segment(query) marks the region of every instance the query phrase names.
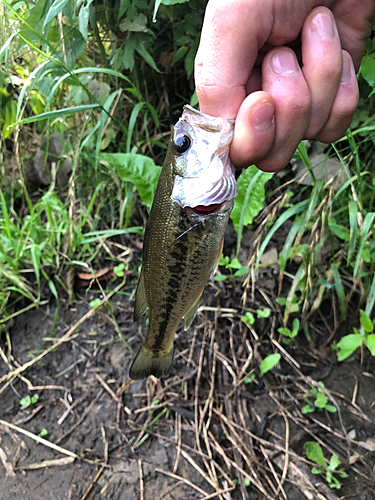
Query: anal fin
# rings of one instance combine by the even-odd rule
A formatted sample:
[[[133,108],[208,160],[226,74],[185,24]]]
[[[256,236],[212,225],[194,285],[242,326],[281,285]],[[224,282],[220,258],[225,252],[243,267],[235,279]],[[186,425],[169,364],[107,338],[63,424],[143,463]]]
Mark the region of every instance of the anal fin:
[[[135,304],[134,309],[134,321],[138,321],[141,316],[146,312],[148,308],[146,300],[146,296],[145,291],[143,274],[141,270],[141,273],[136,292]]]

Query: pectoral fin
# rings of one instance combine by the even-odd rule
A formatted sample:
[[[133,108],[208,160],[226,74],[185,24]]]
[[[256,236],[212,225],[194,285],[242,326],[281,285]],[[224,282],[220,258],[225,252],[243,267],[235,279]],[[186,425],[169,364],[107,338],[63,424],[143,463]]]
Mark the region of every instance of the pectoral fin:
[[[216,272],[219,264],[220,258],[222,254],[224,242],[224,234],[223,237],[221,241],[219,246],[218,251],[216,258],[216,259],[212,273],[212,277]]]
[[[202,294],[200,294],[197,300],[185,315],[184,318],[184,330],[186,331],[191,325],[196,315],[201,297]]]
[[[209,231],[203,229],[201,223],[192,226],[183,233],[176,238],[173,243],[171,247],[171,251],[181,248],[184,254],[188,256],[193,254],[202,243],[206,237],[209,233]]]
[[[134,321],[138,321],[141,316],[146,312],[148,308],[146,300],[146,297],[144,283],[143,274],[141,271],[141,273],[136,292],[135,306],[134,309]]]

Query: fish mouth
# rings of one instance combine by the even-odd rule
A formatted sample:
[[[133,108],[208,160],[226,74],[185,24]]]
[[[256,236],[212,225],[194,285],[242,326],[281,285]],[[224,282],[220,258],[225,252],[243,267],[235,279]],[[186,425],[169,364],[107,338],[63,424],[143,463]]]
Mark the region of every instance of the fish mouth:
[[[223,202],[223,203],[216,204],[212,204],[207,206],[203,205],[199,205],[194,207],[185,207],[191,212],[196,215],[200,216],[204,216],[213,214],[218,212],[223,208],[226,203],[227,202]]]

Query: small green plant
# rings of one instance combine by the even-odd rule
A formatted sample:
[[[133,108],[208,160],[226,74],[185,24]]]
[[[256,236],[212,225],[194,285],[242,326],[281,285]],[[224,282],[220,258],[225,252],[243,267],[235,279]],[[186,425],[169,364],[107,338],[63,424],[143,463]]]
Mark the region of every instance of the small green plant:
[[[255,321],[255,318],[253,314],[249,311],[248,311],[241,317],[241,321],[245,323],[246,324],[253,325]]]
[[[362,310],[360,310],[360,319],[361,329],[353,328],[354,333],[343,337],[337,344],[337,348],[339,348],[339,352],[337,354],[338,361],[343,361],[356,351],[359,347],[366,346],[369,350],[372,356],[375,356],[375,339],[374,326],[368,315]]]
[[[255,321],[255,317],[254,314],[249,311],[248,311],[241,317],[241,321],[249,325],[253,325]],[[268,308],[262,309],[264,310],[258,309],[256,311],[256,316],[259,318],[267,318],[270,316],[271,312],[272,311]]]
[[[39,397],[39,395],[37,394],[35,394],[31,397],[28,395],[21,399],[20,401],[20,405],[24,407],[25,409],[29,407],[30,405],[34,404],[38,401]]]
[[[252,383],[256,380],[256,374],[254,373],[252,373],[248,375],[244,380],[244,384],[246,385]]]
[[[314,388],[309,391],[310,395],[304,398],[307,404],[301,409],[302,414],[312,413],[316,411],[320,411],[325,410],[331,413],[335,413],[337,410],[335,406],[327,404],[328,400],[325,394],[325,388],[324,383],[320,381],[317,388]]]
[[[282,334],[284,336],[283,341],[285,344],[289,344],[293,342],[295,337],[298,335],[300,325],[300,321],[296,318],[295,318],[292,323],[292,330],[291,330],[287,328],[278,328],[278,332]]]
[[[219,262],[219,266],[226,267],[224,268],[229,269],[232,278],[235,277],[240,277],[245,275],[248,271],[248,265],[243,265],[239,262],[237,258],[231,259],[227,256],[222,255]],[[219,274],[214,277],[214,281],[222,281],[226,280],[228,276],[223,274]]]
[[[124,275],[125,264],[123,263],[121,263],[113,268],[114,274],[115,272],[116,277],[123,277]]]
[[[306,453],[307,458],[315,463],[320,466],[320,468],[312,467],[312,474],[320,474],[325,476],[327,482],[330,488],[335,489],[341,489],[341,483],[339,479],[335,475],[342,479],[347,478],[348,476],[343,469],[337,469],[341,462],[335,454],[331,456],[329,464],[324,457],[321,447],[318,443],[312,442],[306,442],[304,446]]]
[[[262,362],[260,366],[260,375],[262,376],[269,371],[274,368],[276,364],[280,361],[281,357],[280,353],[276,353],[274,354],[268,355]]]

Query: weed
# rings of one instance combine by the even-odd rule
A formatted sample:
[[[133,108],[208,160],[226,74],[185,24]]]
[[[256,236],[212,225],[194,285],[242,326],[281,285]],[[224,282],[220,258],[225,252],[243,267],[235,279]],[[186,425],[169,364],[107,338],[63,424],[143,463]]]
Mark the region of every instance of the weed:
[[[312,412],[325,410],[331,413],[335,413],[337,410],[335,406],[327,404],[328,400],[325,394],[325,388],[324,383],[320,381],[317,388],[314,388],[309,391],[310,395],[304,398],[307,404],[301,409],[302,414],[312,413]]]
[[[24,407],[25,409],[29,407],[30,405],[34,404],[38,401],[39,397],[39,395],[37,394],[35,394],[31,397],[28,395],[21,399],[20,401],[20,405]]]
[[[341,483],[339,479],[344,479],[348,477],[347,473],[342,469],[338,468],[341,462],[335,454],[332,455],[329,463],[325,460],[320,444],[313,442],[306,442],[304,445],[304,450],[305,448],[307,458],[315,463],[320,466],[320,468],[312,467],[312,474],[320,474],[324,476],[330,488],[335,489],[341,489]]]

